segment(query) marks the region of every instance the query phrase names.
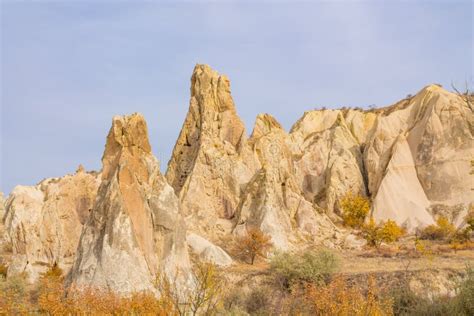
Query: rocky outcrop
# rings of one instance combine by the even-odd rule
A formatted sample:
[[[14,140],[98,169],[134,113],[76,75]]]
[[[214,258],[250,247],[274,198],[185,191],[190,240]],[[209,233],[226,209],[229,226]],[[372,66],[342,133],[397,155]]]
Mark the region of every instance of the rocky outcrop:
[[[6,203],[6,210],[4,221],[7,239],[11,246],[13,258],[8,270],[9,275],[26,272],[30,281],[33,281],[50,266],[56,263],[66,271],[71,267],[81,232],[82,226],[86,221],[93,204],[99,184],[99,174],[92,172],[86,172],[80,168],[75,174],[59,178],[46,179],[35,186],[18,186],[13,189]]]
[[[114,116],[102,160],[103,165],[102,180],[91,214],[83,229],[74,264],[69,277],[69,282],[78,285],[93,285],[124,293],[146,290],[155,291],[154,282],[158,276],[164,276],[177,283],[177,287],[185,286],[190,280],[190,264],[187,249],[185,224],[180,213],[179,202],[171,188],[160,173],[158,160],[152,155],[149,142],[146,122],[139,113],[128,116]]]
[[[212,263],[219,266],[229,266],[234,262],[231,258],[221,247],[217,246],[210,242],[206,239],[200,236],[193,233],[189,233],[187,237],[187,242],[192,252],[198,256],[199,260]]]
[[[166,178],[175,191],[182,203],[184,213],[190,216],[190,227],[212,237],[229,232],[229,220],[234,217],[238,205],[242,186],[249,181],[253,175],[255,168],[253,158],[246,145],[247,137],[244,125],[237,115],[231,94],[229,80],[224,76],[219,74],[206,65],[197,65],[194,70],[191,81],[191,99],[188,113],[177,141],[166,173]]]
[[[261,167],[246,187],[242,195],[238,210],[236,214],[236,225],[234,232],[239,235],[244,235],[248,227],[257,227],[272,238],[273,245],[279,249],[287,249],[302,240],[303,235],[311,240],[332,238],[336,229],[326,216],[316,212],[311,202],[305,199],[296,180],[294,173],[293,155],[291,149],[288,145],[289,137],[278,122],[268,114],[257,116],[254,130],[248,143],[257,157]]]
[[[182,202],[190,228],[213,240],[232,231],[237,234],[244,233],[247,225],[259,227],[270,235],[277,246],[285,248],[295,239],[295,228],[313,235],[318,231],[332,230],[334,226],[324,219],[319,221],[322,212],[336,222],[340,221],[340,198],[349,192],[370,197],[373,201],[372,215],[379,220],[391,218],[411,229],[431,223],[436,213],[454,213],[453,219],[457,222],[472,201],[469,193],[468,161],[474,156],[472,138],[473,114],[462,98],[435,85],[427,87],[415,96],[401,101],[389,107],[366,111],[360,109],[316,110],[306,112],[287,134],[275,119],[268,115],[262,115],[257,118],[251,137],[247,138],[243,124],[237,115],[230,93],[228,79],[204,65],[197,65],[192,76],[190,108],[168,166],[166,177]]]
[[[340,198],[350,191],[355,194],[366,195],[366,189],[364,179],[364,171],[361,148],[359,143],[347,124],[342,111],[336,110],[318,110],[306,113],[292,128],[290,133],[295,159],[295,174],[299,185],[306,198],[325,210],[333,220],[338,220]],[[367,132],[358,126],[355,121],[365,122],[364,118],[355,119],[355,114],[352,114],[352,127],[359,139],[364,139]]]
[[[451,209],[453,220],[457,221],[465,215],[470,204],[474,202],[474,197],[470,190],[473,177],[469,175],[470,161],[474,155],[474,116],[472,111],[461,97],[447,91],[436,85],[429,85],[412,98],[403,101],[383,112],[377,117],[374,130],[366,145],[365,158],[368,180],[368,188],[374,199],[373,215],[380,218],[397,217],[399,224],[404,224],[407,214],[411,214],[411,226],[423,226],[433,222],[425,214],[421,216],[422,209],[430,210]]]

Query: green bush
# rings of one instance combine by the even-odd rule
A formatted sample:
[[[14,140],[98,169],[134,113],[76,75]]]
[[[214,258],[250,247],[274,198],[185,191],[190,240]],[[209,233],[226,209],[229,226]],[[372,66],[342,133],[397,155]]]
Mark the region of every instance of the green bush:
[[[277,279],[283,287],[288,289],[296,282],[306,282],[320,284],[326,283],[330,278],[330,276],[338,270],[339,264],[339,260],[335,254],[327,250],[322,250],[318,251],[309,251],[302,254],[278,253],[273,257],[270,263],[272,272],[276,275]]]

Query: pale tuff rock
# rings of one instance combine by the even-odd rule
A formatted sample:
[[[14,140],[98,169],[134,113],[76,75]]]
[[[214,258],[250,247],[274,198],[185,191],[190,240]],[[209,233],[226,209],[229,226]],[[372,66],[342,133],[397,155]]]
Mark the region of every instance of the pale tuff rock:
[[[385,221],[389,219],[394,220],[399,224],[405,227],[411,232],[416,228],[434,224],[434,220],[427,210],[430,203],[425,194],[421,185],[418,180],[414,162],[410,150],[407,140],[403,136],[399,136],[393,148],[393,153],[385,174],[373,203],[373,216],[376,221]],[[403,190],[403,194],[398,193]]]
[[[229,266],[234,262],[231,258],[221,247],[217,246],[210,242],[206,239],[200,236],[193,233],[187,234],[187,242],[192,252],[197,255],[200,260],[205,262],[209,262],[219,266]]]
[[[316,213],[311,203],[305,199],[294,177],[294,169],[291,150],[287,144],[288,136],[277,121],[267,114],[257,116],[254,130],[249,141],[255,154],[258,158],[261,168],[254,176],[244,191],[236,216],[235,234],[244,234],[246,229],[250,227],[257,227],[270,236],[275,247],[281,249],[287,249],[297,242],[303,231],[312,241],[317,237],[324,238],[334,233],[335,228],[325,216]]]
[[[153,283],[159,275],[176,281],[178,286],[185,286],[190,279],[190,264],[187,250],[185,225],[179,210],[179,203],[173,191],[159,171],[159,164],[156,158],[152,155],[148,137],[146,122],[139,113],[128,116],[118,116],[114,117],[102,160],[103,164],[102,180],[92,212],[83,229],[74,265],[68,278],[71,283],[97,286],[123,293],[145,290],[155,291]]]
[[[366,191],[363,173],[363,163],[360,145],[349,129],[344,118],[342,111],[336,110],[308,111],[293,127],[290,133],[295,159],[295,174],[299,185],[307,200],[311,201],[327,211],[328,215],[336,220],[339,212],[339,201],[349,190],[356,194],[366,195]],[[358,134],[363,135],[362,131]]]
[[[356,236],[357,235],[352,234],[348,234],[344,239],[343,249],[354,249],[361,250],[367,243],[367,241],[366,240]]]
[[[454,220],[458,222],[464,215],[470,203],[474,203],[474,197],[471,191],[472,176],[469,175],[470,161],[474,155],[474,140],[473,135],[474,115],[462,98],[435,85],[431,85],[420,91],[416,96],[395,108],[378,116],[375,129],[366,146],[365,163],[368,173],[369,189],[374,197],[373,213],[384,218],[391,216],[387,213],[407,214],[414,212],[413,206],[414,192],[419,192],[415,209],[463,209]],[[410,171],[404,170],[402,175],[400,164],[392,163],[393,159],[400,159],[402,157]],[[401,134],[407,140],[405,145],[396,144]],[[432,222],[424,214],[420,227]],[[391,195],[396,192],[397,198],[387,196],[392,189]],[[401,214],[399,224],[403,223]],[[393,182],[399,181],[398,186]],[[408,205],[403,203],[411,201]],[[398,204],[396,210],[394,203]]]
[[[206,65],[196,65],[191,81],[191,99],[188,113],[177,141],[166,174],[166,178],[175,191],[182,203],[184,214],[192,216],[190,228],[204,232],[208,236],[226,233],[215,226],[222,219],[229,220],[233,217],[239,202],[241,187],[250,180],[255,170],[253,158],[246,145],[247,137],[244,125],[236,113],[235,107],[231,96],[229,80],[224,76],[219,74]],[[220,227],[229,227],[224,224]]]
[[[377,116],[375,113],[367,112],[363,112],[359,110],[355,110],[349,109],[345,114],[345,120],[352,134],[359,144],[364,144],[369,136],[371,131],[374,126]]]
[[[26,272],[30,281],[36,280],[40,273],[44,272],[48,267],[56,263],[66,271],[71,267],[83,225],[88,217],[94,201],[99,183],[99,174],[80,171],[73,175],[68,175],[61,178],[46,179],[35,186],[18,186],[13,189],[6,203],[6,210],[4,221],[7,239],[11,246],[13,253],[13,261],[10,265],[8,271],[9,275]]]

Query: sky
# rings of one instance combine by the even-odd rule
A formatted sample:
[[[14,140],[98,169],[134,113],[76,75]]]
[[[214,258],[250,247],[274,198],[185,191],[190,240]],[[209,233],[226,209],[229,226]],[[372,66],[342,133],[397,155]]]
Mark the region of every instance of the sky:
[[[343,106],[385,106],[416,92],[430,83],[439,83],[448,88],[453,83],[461,87],[473,81],[473,1],[299,1],[206,2],[201,1],[173,2],[149,1],[18,1],[0,0],[1,18],[0,191],[9,193],[15,185],[34,185],[44,178],[61,176],[75,171],[80,163],[90,170],[99,170],[106,137],[114,115],[142,112],[147,120],[152,148],[164,171],[189,107],[190,79],[195,63],[205,63],[229,77],[236,107],[250,134],[257,113],[270,113],[288,130],[305,111],[320,107],[337,108]]]

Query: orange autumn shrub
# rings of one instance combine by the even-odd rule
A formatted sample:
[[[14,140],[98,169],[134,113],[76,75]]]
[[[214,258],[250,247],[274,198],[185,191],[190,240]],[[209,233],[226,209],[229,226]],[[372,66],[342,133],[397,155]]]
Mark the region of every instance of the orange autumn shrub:
[[[286,312],[291,315],[331,315],[378,316],[393,315],[392,300],[381,296],[373,278],[369,278],[368,283],[368,287],[366,291],[354,286],[349,286],[346,280],[339,276],[326,286],[319,286],[314,284],[308,283],[302,287],[294,289],[290,298],[290,305]]]
[[[65,290],[64,283],[64,278],[60,269],[56,265],[41,276],[38,285],[38,296],[37,303],[40,313],[44,313],[50,315],[164,315],[177,315],[170,299],[167,295],[163,295],[158,299],[154,293],[146,292],[139,292],[133,293],[128,296],[122,296],[109,290],[88,286],[73,286]]]
[[[239,254],[241,256],[250,260],[250,264],[254,265],[253,264],[257,256],[266,257],[267,252],[272,246],[271,237],[263,232],[257,228],[250,228],[245,236],[237,238],[235,245],[236,250]]]
[[[0,315],[20,315],[27,314],[31,309],[31,305],[28,299],[26,282],[24,275],[11,276],[8,280],[3,276],[0,276]]]

